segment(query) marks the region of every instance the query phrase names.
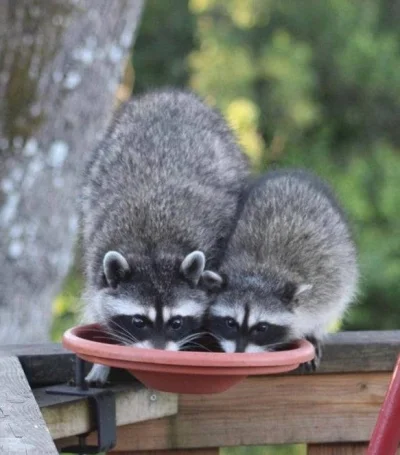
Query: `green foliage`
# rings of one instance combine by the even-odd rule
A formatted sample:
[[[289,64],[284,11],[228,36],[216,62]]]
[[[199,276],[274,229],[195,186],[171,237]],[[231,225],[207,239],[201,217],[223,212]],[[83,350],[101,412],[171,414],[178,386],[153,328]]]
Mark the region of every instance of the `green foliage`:
[[[189,72],[188,62],[185,58],[190,52],[194,45],[194,35],[195,17],[189,13],[187,0],[167,0],[157,1],[153,0],[147,3],[141,22],[133,54],[133,62],[135,70],[135,93],[166,85],[177,86],[183,86],[187,83]]]
[[[60,341],[63,334],[66,330],[74,325],[79,319],[79,305],[83,284],[83,276],[75,266],[70,272],[66,280],[61,294],[56,299],[53,305],[53,322],[51,334],[54,341]]]
[[[400,218],[397,212],[400,205],[399,183],[400,179],[400,129],[397,124],[400,114],[400,32],[396,18],[400,20],[400,2],[366,0],[361,3],[348,0],[280,2],[251,0],[168,0],[164,1],[148,0],[133,58],[136,73],[135,92],[165,85],[183,86],[188,85],[220,108],[236,131],[256,170],[263,171],[273,164],[280,166],[304,166],[312,169],[332,183],[350,216],[359,248],[362,282],[359,303],[350,314],[345,328],[396,328],[400,322],[400,286]],[[55,315],[67,325],[72,320],[75,313],[68,309]],[[70,308],[73,298],[65,297],[64,308]],[[67,290],[69,296],[79,292]]]
[[[303,166],[312,169],[332,183],[349,214],[359,247],[362,282],[359,303],[348,317],[346,328],[396,328],[400,322],[400,311],[397,303],[400,299],[400,220],[396,208],[400,207],[400,159],[399,154],[400,136],[397,124],[400,114],[400,30],[388,11],[389,2],[368,0],[361,3],[344,0],[321,2],[302,0],[295,2],[260,2],[252,0],[237,1],[211,0],[190,0],[190,6],[197,19],[197,35],[200,45],[189,56],[192,71],[190,83],[193,88],[220,108],[237,131],[240,139],[259,170],[265,170],[272,164],[280,166]],[[396,9],[390,4],[399,18],[400,7]]]

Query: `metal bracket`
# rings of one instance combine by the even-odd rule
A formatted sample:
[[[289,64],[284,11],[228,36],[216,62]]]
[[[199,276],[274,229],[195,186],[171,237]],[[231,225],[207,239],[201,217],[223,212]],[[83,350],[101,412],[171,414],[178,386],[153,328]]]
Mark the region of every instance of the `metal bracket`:
[[[97,430],[98,436],[96,445],[86,445],[85,441],[87,434],[79,436],[79,444],[62,448],[60,452],[65,452],[74,453],[82,455],[87,454],[95,454],[108,451],[116,445],[116,413],[115,396],[112,390],[99,388],[89,388],[84,378],[85,368],[85,361],[75,356],[75,386],[66,384],[53,386],[47,388],[45,393],[61,395],[68,395],[88,397],[93,421]]]

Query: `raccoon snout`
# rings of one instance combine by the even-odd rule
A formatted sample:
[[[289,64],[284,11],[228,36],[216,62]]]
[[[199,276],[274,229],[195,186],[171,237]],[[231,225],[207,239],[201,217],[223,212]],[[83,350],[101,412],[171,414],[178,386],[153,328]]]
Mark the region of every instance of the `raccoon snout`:
[[[221,350],[222,348],[223,352],[230,353],[238,352],[237,349],[237,343],[233,341],[227,340],[221,340],[220,342]]]
[[[151,342],[153,349],[156,349],[170,351],[177,351],[179,350],[179,346],[176,342],[163,340],[164,339],[156,339]]]
[[[153,349],[166,350],[166,347],[168,343],[165,340],[161,339],[153,339],[151,343],[153,347]]]
[[[246,349],[247,345],[247,343],[243,340],[239,339],[236,343],[236,347],[235,352],[238,353],[244,353]]]

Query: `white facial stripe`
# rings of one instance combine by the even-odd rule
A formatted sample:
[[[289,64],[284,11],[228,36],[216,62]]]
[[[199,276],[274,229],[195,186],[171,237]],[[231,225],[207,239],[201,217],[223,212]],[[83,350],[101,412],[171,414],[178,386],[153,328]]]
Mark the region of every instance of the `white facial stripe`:
[[[153,349],[154,347],[150,341],[145,340],[145,341],[138,342],[133,344],[134,347],[142,348],[147,349]]]
[[[179,349],[179,347],[177,343],[170,341],[168,341],[165,347],[165,350],[172,351],[178,351]]]
[[[267,311],[258,311],[254,307],[250,312],[248,320],[248,326],[252,327],[261,322],[265,322],[276,325],[281,326],[291,326],[295,318],[293,314],[287,312],[281,313],[271,313]]]
[[[219,304],[221,305],[216,305],[211,307],[211,315],[216,317],[227,318],[233,318],[239,325],[243,324],[245,317],[245,311],[244,307],[239,307],[227,306]]]
[[[156,318],[156,309],[152,307],[148,310],[148,318],[153,322],[155,322]]]
[[[163,321],[165,322],[169,320],[170,319],[172,315],[171,312],[171,308],[164,307],[162,310]]]
[[[202,316],[205,309],[204,305],[202,303],[191,300],[184,300],[177,303],[170,311],[170,318],[175,316],[179,316],[184,317],[193,316],[197,317]],[[165,322],[169,319],[164,319]]]
[[[109,312],[111,316],[122,315],[130,316],[139,315],[149,318],[153,323],[156,319],[156,309],[153,307],[149,307],[133,301],[129,300],[118,299],[108,296],[106,303],[110,311]]]
[[[220,305],[216,305],[211,307],[211,314],[216,317],[230,317],[234,318],[235,317],[235,313],[233,308]]]
[[[261,346],[259,346],[251,343],[247,345],[245,349],[245,352],[252,353],[264,352],[268,350],[267,349]]]
[[[226,340],[223,340],[219,343],[221,343],[221,346],[224,352],[229,353],[234,353],[236,349],[236,345],[235,342]]]
[[[133,315],[137,314],[144,315],[148,315],[149,308],[136,302],[128,300],[117,299],[110,296],[107,303],[112,310],[113,315]]]

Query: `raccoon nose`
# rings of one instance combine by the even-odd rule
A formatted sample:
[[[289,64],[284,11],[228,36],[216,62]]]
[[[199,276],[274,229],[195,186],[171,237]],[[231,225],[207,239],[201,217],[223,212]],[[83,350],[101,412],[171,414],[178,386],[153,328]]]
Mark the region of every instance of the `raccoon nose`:
[[[236,344],[236,348],[235,352],[237,353],[241,353],[245,352],[246,344],[247,343],[243,340],[241,339],[239,340],[238,340]]]
[[[166,344],[165,340],[159,339],[154,339],[152,343],[154,347],[154,349],[159,349],[164,350],[166,346]]]

